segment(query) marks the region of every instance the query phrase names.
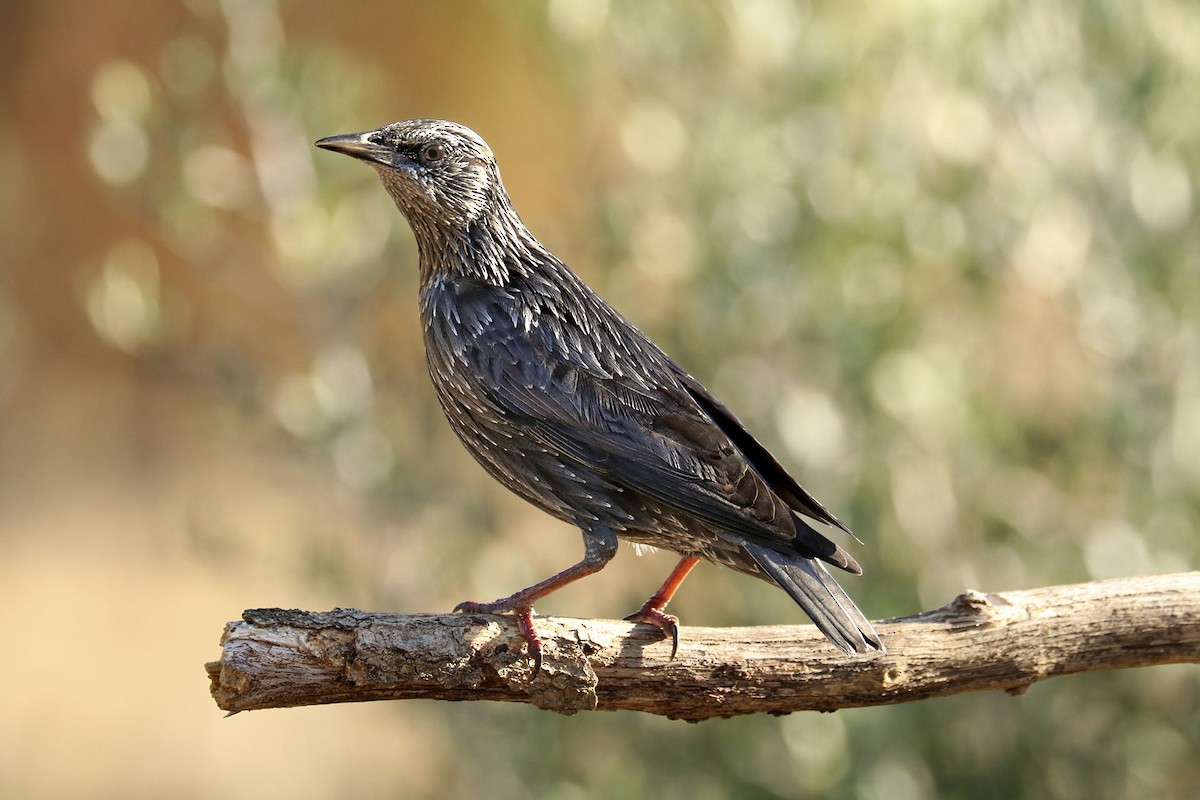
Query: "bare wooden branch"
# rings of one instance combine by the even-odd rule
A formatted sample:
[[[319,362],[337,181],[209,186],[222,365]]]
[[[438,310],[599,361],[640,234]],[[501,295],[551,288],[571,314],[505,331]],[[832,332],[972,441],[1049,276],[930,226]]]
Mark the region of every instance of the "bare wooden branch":
[[[915,616],[876,623],[887,653],[847,658],[811,626],[735,628],[684,628],[677,658],[668,661],[670,646],[654,632],[625,622],[539,617],[536,624],[546,644],[544,670],[533,682],[522,639],[509,618],[482,615],[382,614],[340,609],[329,612],[253,609],[225,627],[222,660],[206,665],[217,706],[229,712],[326,703],[412,698],[525,702],[564,714],[593,709],[629,709],[690,720],[759,712],[782,713],[896,703],[986,689],[1021,693],[1033,682],[1058,675],[1183,662],[1200,663],[1200,572],[1121,579],[996,594],[967,592],[945,607]]]

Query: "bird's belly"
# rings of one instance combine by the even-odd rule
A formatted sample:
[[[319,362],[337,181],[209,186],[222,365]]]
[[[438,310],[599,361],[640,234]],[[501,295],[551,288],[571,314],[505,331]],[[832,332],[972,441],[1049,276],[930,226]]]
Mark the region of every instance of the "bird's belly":
[[[566,461],[538,444],[516,423],[506,418],[493,407],[472,397],[469,392],[458,391],[453,381],[441,380],[435,374],[434,386],[443,411],[452,429],[470,454],[493,478],[518,495],[555,517],[584,528],[603,525],[619,531],[632,518],[620,491],[587,466]]]

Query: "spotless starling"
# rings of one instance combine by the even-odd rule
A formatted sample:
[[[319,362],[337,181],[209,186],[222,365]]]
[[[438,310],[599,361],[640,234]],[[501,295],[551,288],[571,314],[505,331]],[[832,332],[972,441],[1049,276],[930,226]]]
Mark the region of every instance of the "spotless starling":
[[[673,551],[682,558],[663,584],[630,619],[659,628],[678,647],[678,620],[664,609],[690,570],[703,558],[770,582],[788,592],[833,643],[848,653],[883,649],[870,623],[827,570],[826,563],[858,575],[862,569],[851,556],[804,521],[804,517],[850,532],[846,526],[808,493],[720,401],[600,297],[531,234],[512,207],[491,148],[475,132],[451,121],[420,119],[393,123],[375,130],[320,139],[316,146],[358,158],[373,167],[413,230],[419,253],[420,311],[429,373],[438,399],[453,430],[483,468],[517,495],[583,531],[584,556],[577,565],[492,603],[463,602],[456,611],[513,614],[527,642],[537,675],[543,650],[532,619],[533,604],[552,591],[603,568],[616,553],[619,539]]]

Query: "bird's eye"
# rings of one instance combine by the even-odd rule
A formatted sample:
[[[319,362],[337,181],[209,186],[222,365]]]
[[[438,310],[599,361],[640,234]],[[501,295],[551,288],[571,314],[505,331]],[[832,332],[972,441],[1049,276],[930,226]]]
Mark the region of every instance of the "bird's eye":
[[[420,152],[420,160],[427,166],[435,165],[441,162],[445,156],[445,150],[440,144],[428,144],[423,147]]]

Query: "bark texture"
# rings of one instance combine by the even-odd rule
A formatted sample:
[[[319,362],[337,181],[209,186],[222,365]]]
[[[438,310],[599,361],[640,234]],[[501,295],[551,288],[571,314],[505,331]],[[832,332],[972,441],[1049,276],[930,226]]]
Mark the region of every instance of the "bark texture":
[[[691,721],[759,712],[775,714],[896,703],[986,689],[1022,693],[1032,682],[1059,675],[1183,662],[1200,663],[1200,572],[1121,579],[992,594],[968,591],[943,608],[914,616],[875,623],[887,652],[847,658],[811,626],[682,629],[678,657],[669,661],[670,645],[654,631],[625,622],[539,617],[535,621],[545,643],[544,671],[533,680],[522,637],[509,617],[464,614],[384,614],[345,609],[321,612],[273,609],[249,610],[225,627],[221,660],[206,665],[216,705],[229,712],[328,703],[411,698],[524,702],[567,715],[583,710],[637,710]]]

